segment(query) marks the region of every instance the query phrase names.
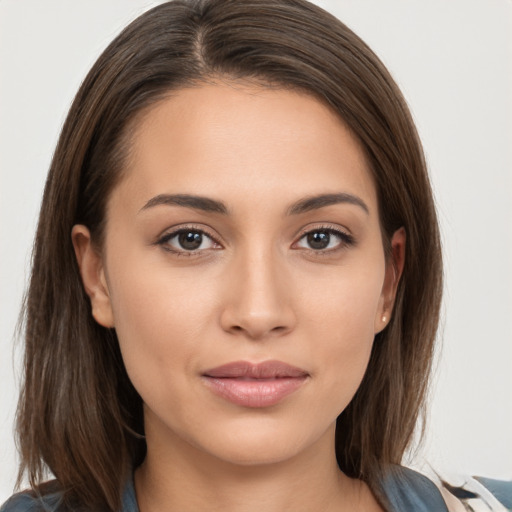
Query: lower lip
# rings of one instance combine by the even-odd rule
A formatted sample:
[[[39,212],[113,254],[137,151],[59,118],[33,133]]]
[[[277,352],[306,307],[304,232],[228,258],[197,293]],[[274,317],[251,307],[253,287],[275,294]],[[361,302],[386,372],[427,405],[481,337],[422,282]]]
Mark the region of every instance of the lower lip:
[[[209,388],[216,394],[237,405],[246,407],[259,408],[271,406],[276,404],[295,391],[305,382],[306,377],[285,377],[273,379],[256,379],[250,380],[231,378],[218,378],[203,376]]]

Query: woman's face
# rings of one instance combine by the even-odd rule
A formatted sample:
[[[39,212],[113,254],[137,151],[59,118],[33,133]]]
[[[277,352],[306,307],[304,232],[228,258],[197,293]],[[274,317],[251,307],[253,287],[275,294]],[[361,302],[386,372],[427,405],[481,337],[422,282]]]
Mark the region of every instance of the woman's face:
[[[72,235],[96,321],[115,328],[128,374],[144,402],[148,450],[183,450],[241,464],[275,463],[326,445],[332,451],[335,421],[353,397],[366,370],[375,333],[384,328],[392,303],[397,278],[391,264],[386,264],[379,225],[376,191],[361,147],[337,116],[319,101],[302,93],[236,84],[218,84],[177,91],[151,109],[135,128],[132,151],[122,180],[109,198],[104,249],[100,258],[92,249],[86,228],[77,225]],[[398,231],[393,240],[394,254],[403,252],[403,234]]]

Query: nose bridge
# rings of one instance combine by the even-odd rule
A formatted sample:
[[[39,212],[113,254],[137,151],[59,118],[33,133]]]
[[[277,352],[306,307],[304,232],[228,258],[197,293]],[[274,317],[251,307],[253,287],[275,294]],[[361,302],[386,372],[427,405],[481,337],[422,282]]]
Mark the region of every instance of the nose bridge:
[[[290,288],[287,277],[286,265],[282,255],[267,242],[266,244],[249,244],[237,252],[231,265],[229,279],[229,291],[222,316],[223,328],[231,332],[242,332],[252,339],[260,338],[272,333],[277,334],[287,332],[293,328],[295,321],[289,294]]]

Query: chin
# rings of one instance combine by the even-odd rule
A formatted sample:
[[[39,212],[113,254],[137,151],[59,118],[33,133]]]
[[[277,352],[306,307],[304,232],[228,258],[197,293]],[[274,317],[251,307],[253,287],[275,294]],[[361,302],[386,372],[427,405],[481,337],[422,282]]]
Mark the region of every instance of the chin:
[[[219,429],[218,435],[210,435],[207,446],[203,444],[202,449],[217,458],[231,464],[250,467],[282,463],[295,458],[315,447],[325,435],[326,432],[307,431],[298,429],[296,424],[287,428],[262,422],[257,424],[247,425],[243,428],[231,429]],[[334,432],[331,440],[334,442]]]
[[[223,450],[216,449],[214,455],[218,459],[230,464],[249,468],[253,467],[273,465],[283,463],[296,457],[301,450],[295,447],[284,447],[282,446],[277,449],[261,444],[251,446],[247,446],[227,447]]]

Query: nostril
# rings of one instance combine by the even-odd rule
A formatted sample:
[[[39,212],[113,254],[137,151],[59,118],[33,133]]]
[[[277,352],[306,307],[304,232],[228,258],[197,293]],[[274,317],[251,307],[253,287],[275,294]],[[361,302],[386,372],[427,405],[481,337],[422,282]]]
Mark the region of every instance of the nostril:
[[[229,327],[229,331],[234,334],[246,333],[249,337],[254,339],[263,337],[270,334],[276,335],[280,335],[286,333],[289,329],[284,325],[280,325],[273,327],[268,330],[260,327],[254,326],[250,326],[244,327],[236,324]]]

